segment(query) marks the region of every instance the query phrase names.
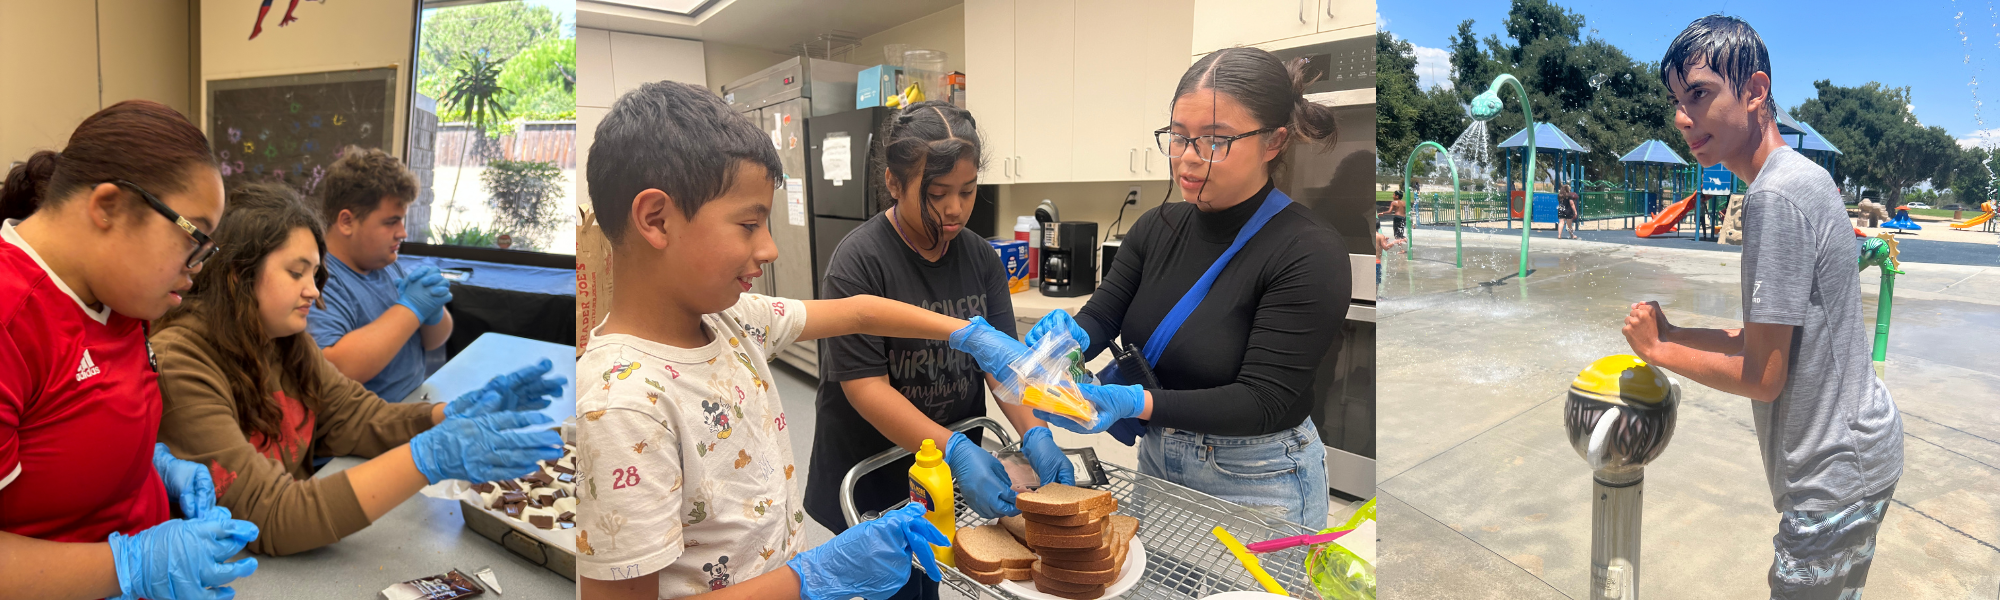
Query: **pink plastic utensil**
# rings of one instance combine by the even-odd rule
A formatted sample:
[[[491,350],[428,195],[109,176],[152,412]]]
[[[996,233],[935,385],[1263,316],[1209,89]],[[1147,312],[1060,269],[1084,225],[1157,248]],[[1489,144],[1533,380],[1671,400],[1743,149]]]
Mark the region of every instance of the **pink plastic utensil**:
[[[1302,545],[1314,544],[1333,541],[1339,539],[1353,530],[1343,530],[1331,533],[1293,536],[1248,544],[1244,547],[1251,552],[1260,553],[1271,552]]]

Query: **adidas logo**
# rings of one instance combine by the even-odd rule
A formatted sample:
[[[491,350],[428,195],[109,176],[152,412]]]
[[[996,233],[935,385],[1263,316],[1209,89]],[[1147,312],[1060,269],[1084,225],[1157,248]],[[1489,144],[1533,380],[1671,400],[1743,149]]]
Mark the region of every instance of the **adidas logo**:
[[[76,381],[80,381],[96,375],[100,373],[100,368],[94,362],[87,348],[77,369],[76,377]]]

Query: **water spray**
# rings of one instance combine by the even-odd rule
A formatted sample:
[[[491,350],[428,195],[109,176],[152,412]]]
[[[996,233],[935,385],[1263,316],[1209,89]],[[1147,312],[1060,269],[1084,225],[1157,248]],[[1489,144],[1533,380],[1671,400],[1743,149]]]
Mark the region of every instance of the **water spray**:
[[[1425,141],[1414,147],[1408,158],[1405,169],[1403,189],[1407,192],[1411,189],[1411,171],[1415,168],[1417,157],[1425,147],[1436,148],[1438,153],[1444,157],[1450,169],[1454,194],[1454,201],[1457,217],[1454,223],[1454,230],[1457,246],[1456,267],[1463,269],[1462,223],[1463,219],[1463,209],[1460,197],[1458,171],[1456,161],[1449,150],[1435,141]],[[1412,216],[1407,230],[1406,251],[1406,259],[1412,259],[1414,250],[1415,221],[1416,211],[1406,206],[1406,211]],[[1410,194],[1412,201],[1411,206],[1414,206],[1415,194]]]
[[[1523,203],[1522,240],[1519,267],[1517,276],[1523,279],[1528,276],[1528,256],[1533,221],[1532,216],[1534,192],[1535,162],[1538,149],[1535,139],[1536,122],[1533,118],[1529,97],[1523,85],[1512,75],[1504,73],[1495,78],[1487,90],[1473,99],[1470,109],[1471,118],[1480,121],[1487,121],[1497,117],[1505,106],[1498,94],[1504,84],[1511,83],[1519,95],[1527,133],[1526,192]]]
[[[1593,470],[1591,558],[1591,600],[1634,600],[1638,598],[1644,466],[1658,457],[1673,435],[1680,392],[1679,383],[1634,355],[1615,355],[1596,360],[1577,375],[1570,388],[1564,412],[1564,423],[1571,445]]]

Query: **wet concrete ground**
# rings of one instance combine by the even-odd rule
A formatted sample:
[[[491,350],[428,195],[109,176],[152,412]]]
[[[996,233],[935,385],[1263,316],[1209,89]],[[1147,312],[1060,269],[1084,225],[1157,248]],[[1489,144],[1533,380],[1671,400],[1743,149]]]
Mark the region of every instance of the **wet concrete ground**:
[[[1601,356],[1630,352],[1618,330],[1631,302],[1658,300],[1677,326],[1739,327],[1738,255],[1707,250],[1535,239],[1529,278],[1515,279],[1520,237],[1466,234],[1466,268],[1454,269],[1450,236],[1424,231],[1413,262],[1398,251],[1386,259],[1380,313],[1378,424],[1382,554],[1379,570],[1383,598],[1586,598],[1589,580],[1590,474],[1566,441],[1560,414],[1568,384],[1577,371]],[[1883,528],[1867,592],[1868,598],[2000,598],[2000,343],[2000,268],[1904,263],[1909,275],[1899,276],[1886,380],[1905,419],[1905,472]],[[1765,598],[1776,520],[1752,429],[1750,401],[1682,379],[1684,393],[1676,436],[1647,472],[1641,591],[1645,598]],[[1861,276],[1871,324],[1877,285],[1873,268]]]
[[[1899,235],[1899,244],[1903,257],[1909,261],[1958,265],[2000,267],[2000,248],[1990,240],[1975,242],[1926,239],[1923,232],[1909,232]],[[1712,241],[1696,241],[1692,226],[1683,226],[1681,233],[1665,234],[1649,238],[1638,238],[1631,229],[1595,229],[1591,227],[1622,225],[1622,220],[1587,222],[1577,235],[1585,240],[1615,244],[1740,254],[1740,246],[1719,244]],[[1418,227],[1418,235],[1424,244],[1449,243],[1452,233],[1451,225],[1424,225]],[[1496,223],[1483,223],[1492,227],[1467,226],[1465,231],[1511,236],[1518,247],[1519,229],[1506,227]],[[1537,240],[1545,239],[1554,240],[1555,231],[1551,229],[1536,229],[1532,237]],[[1935,236],[1944,237],[1931,229],[1925,229]],[[1969,236],[1957,235],[1954,240],[1962,240]]]

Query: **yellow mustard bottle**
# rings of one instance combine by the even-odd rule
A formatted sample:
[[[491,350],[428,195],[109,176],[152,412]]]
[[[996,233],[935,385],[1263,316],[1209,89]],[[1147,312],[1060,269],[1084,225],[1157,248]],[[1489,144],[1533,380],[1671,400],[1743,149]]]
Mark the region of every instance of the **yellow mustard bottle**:
[[[915,457],[915,462],[909,471],[909,487],[911,501],[926,506],[926,519],[949,539],[955,539],[955,505],[953,481],[949,465],[944,462],[943,453],[933,440],[925,439]],[[939,563],[949,566],[954,566],[951,547],[933,545],[933,550]]]

